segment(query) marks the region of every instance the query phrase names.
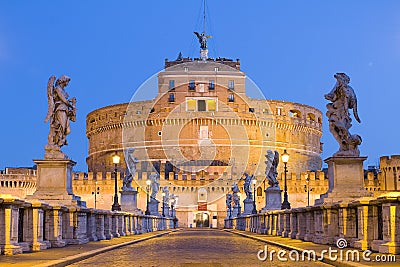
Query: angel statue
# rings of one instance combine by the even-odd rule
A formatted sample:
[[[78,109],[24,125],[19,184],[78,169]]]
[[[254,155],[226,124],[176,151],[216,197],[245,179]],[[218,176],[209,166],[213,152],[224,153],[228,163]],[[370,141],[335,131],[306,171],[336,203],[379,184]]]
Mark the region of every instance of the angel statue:
[[[251,187],[251,182],[254,175],[251,176],[246,173],[243,174],[246,176],[244,184],[244,190],[246,194],[246,199],[252,200],[253,198]]]
[[[50,131],[48,137],[48,143],[45,148],[46,149],[46,153],[45,157],[49,158],[60,157],[67,157],[59,150],[63,145],[67,145],[66,137],[70,132],[70,121],[76,122],[76,98],[74,97],[68,100],[68,95],[64,88],[68,85],[70,78],[64,74],[56,80],[56,76],[52,75],[49,79],[47,88],[48,104],[48,112],[44,122],[50,121]]]
[[[356,134],[350,134],[349,129],[352,125],[351,122],[352,120],[349,113],[349,109],[353,110],[354,117],[360,124],[361,121],[358,115],[357,106],[357,99],[354,91],[350,85],[349,87],[350,78],[344,73],[336,73],[334,76],[337,81],[332,91],[324,96],[326,99],[332,102],[327,104],[327,115],[329,123],[329,128],[335,139],[336,139],[340,146],[339,151],[334,154],[334,156],[359,156],[360,152],[357,146],[361,144],[362,140],[360,136]]]
[[[159,180],[159,175],[157,174],[151,174],[149,177],[149,178],[151,181],[151,198],[154,199],[155,199],[157,194],[159,190],[160,185]]]
[[[268,185],[269,183],[270,187],[275,187],[279,188],[279,183],[277,179],[276,178],[278,174],[277,169],[279,162],[279,153],[276,151],[274,152],[270,150],[268,150],[266,156],[265,154],[266,159],[265,164],[266,162],[266,176],[268,180]]]
[[[205,32],[204,32],[200,34],[198,32],[194,32],[194,33],[197,37],[199,41],[201,49],[204,50],[208,49],[207,48],[207,39],[212,38],[212,36],[205,35]]]
[[[239,192],[239,188],[236,182],[232,185],[233,198],[234,204],[235,207],[240,206],[240,198],[238,194]]]
[[[125,157],[126,163],[128,170],[126,176],[124,177],[122,190],[125,191],[134,191],[134,189],[132,187],[132,183],[134,176],[135,178],[136,170],[136,164],[140,161],[132,155],[135,150],[135,148],[131,147],[132,148],[128,148],[125,152]]]
[[[169,188],[168,186],[164,186],[162,189],[162,191],[164,194],[163,199],[163,203],[169,203],[170,196],[169,193]]]

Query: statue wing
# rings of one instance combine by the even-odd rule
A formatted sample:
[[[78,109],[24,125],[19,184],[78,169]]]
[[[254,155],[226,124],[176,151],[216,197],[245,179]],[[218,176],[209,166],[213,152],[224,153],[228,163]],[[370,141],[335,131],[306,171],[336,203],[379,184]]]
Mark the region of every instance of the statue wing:
[[[275,167],[276,169],[279,164],[279,152],[277,151],[275,151],[275,155],[274,159],[275,163]]]
[[[53,114],[54,110],[54,83],[56,79],[56,76],[53,75],[49,78],[47,88],[48,106],[48,110],[47,115],[45,119],[45,122],[49,122],[48,121]]]
[[[361,123],[361,121],[358,114],[357,105],[357,99],[355,95],[354,94],[353,105],[353,113],[356,120],[360,123]]]
[[[196,35],[199,40],[201,40],[201,36],[198,32],[194,32],[195,36]]]

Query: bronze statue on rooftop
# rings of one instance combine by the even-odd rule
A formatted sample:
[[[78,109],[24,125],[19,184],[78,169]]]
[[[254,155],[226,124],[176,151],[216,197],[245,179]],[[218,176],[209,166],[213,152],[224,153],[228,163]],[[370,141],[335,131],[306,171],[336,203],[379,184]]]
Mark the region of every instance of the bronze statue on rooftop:
[[[204,33],[206,32],[202,32],[200,35],[198,32],[194,32],[194,33],[197,37],[199,41],[201,49],[203,50],[207,50],[207,39],[212,38],[212,36],[209,36]]]

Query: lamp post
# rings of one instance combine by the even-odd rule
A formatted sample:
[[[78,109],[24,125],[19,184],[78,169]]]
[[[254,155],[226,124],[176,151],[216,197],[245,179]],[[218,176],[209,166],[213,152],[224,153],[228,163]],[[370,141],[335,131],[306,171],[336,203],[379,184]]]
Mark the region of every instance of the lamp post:
[[[150,197],[149,192],[150,190],[151,180],[147,179],[146,182],[146,187],[147,199],[146,208],[145,215],[150,215],[149,206],[149,200],[150,202],[149,197]]]
[[[287,164],[289,159],[289,155],[285,149],[283,154],[282,155],[282,161],[284,164],[284,200],[282,204],[281,209],[289,209],[291,208],[290,204],[288,200],[287,185]]]
[[[115,180],[114,185],[115,185],[114,192],[114,202],[112,206],[112,211],[121,211],[121,208],[118,202],[118,188],[117,171],[117,165],[118,165],[120,161],[120,158],[116,153],[112,158],[114,165],[114,176]]]
[[[305,191],[306,193],[307,191],[307,204],[308,202],[307,207],[311,206],[310,205],[310,191],[314,190],[311,187],[310,189],[309,180],[308,174],[306,174],[306,185],[304,185]]]
[[[252,180],[253,188],[253,207],[252,214],[257,214],[256,205],[255,199],[256,191],[256,186],[257,180],[254,176]]]
[[[165,199],[166,193],[164,192],[162,192],[162,216],[165,217],[165,212],[164,214],[165,206]]]
[[[94,206],[96,210],[97,208],[97,196],[99,193],[100,189],[101,188],[97,186],[97,181],[95,181],[95,191],[92,191],[92,195],[94,195]]]

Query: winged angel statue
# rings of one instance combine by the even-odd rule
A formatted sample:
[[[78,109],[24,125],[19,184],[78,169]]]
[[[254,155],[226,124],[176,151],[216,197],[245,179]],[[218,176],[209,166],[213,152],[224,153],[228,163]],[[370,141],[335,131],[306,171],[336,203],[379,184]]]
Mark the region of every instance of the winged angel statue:
[[[70,121],[76,122],[76,98],[74,97],[70,99],[65,89],[70,80],[70,77],[63,75],[56,80],[56,76],[53,75],[49,78],[47,87],[48,105],[48,112],[44,122],[50,121],[50,131],[48,137],[48,143],[46,146],[46,153],[45,157],[57,157],[56,152],[60,153],[60,149],[63,145],[67,145],[66,137],[70,132]],[[62,152],[60,156],[65,156]]]
[[[212,38],[212,36],[209,36],[204,33],[206,32],[201,33],[201,34],[197,32],[194,32],[194,33],[197,37],[199,41],[201,49],[206,50],[207,48],[207,39]]]

